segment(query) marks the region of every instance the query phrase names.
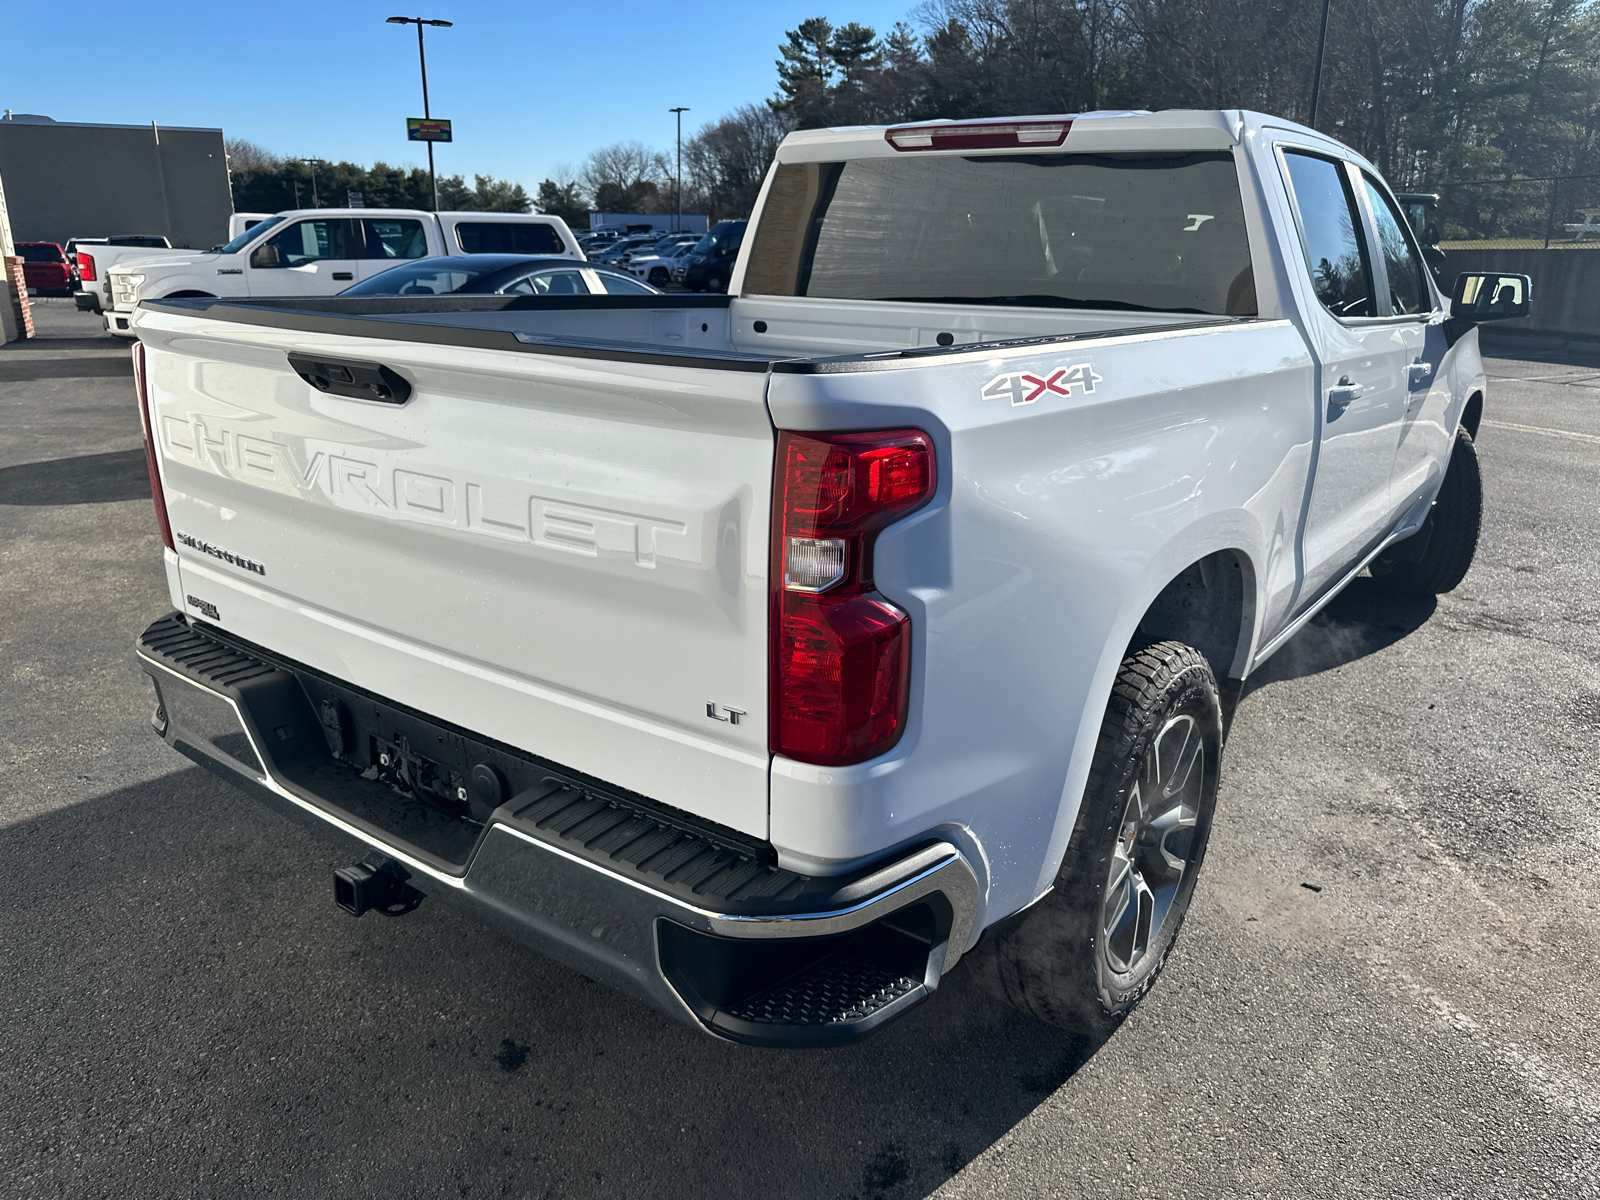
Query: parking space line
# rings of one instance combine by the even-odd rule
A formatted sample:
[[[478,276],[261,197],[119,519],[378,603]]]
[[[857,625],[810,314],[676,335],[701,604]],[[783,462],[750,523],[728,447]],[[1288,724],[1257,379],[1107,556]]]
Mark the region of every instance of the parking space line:
[[[1480,425],[1518,432],[1539,434],[1549,436],[1596,444],[1600,444],[1600,435],[1597,435],[1487,419],[1483,419]]]

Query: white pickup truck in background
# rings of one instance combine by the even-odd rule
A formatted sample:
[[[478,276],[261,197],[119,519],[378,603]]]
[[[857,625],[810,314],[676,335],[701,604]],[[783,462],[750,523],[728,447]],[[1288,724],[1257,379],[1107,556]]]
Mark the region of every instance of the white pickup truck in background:
[[[1470,568],[1479,534],[1480,488],[1472,437],[1485,401],[1475,322],[1527,313],[1527,277],[1467,274],[1443,297],[1374,166],[1324,134],[1258,113],[1176,111],[803,131],[787,137],[767,178],[725,295],[142,300],[134,317],[136,375],[172,606],[136,646],[157,691],[154,729],[181,753],[365,855],[335,874],[335,898],[351,912],[414,907],[421,893],[460,903],[534,945],[723,1039],[784,1047],[854,1040],[927,998],[963,956],[991,990],[1044,1021],[1083,1028],[1114,1024],[1152,985],[1182,924],[1205,853],[1223,752],[1222,680],[1242,681],[1363,570],[1397,592],[1448,592]]]
[[[398,209],[321,209],[286,211],[251,224],[220,249],[206,253],[182,252],[144,258],[128,255],[106,274],[109,303],[103,305],[106,330],[119,336],[132,337],[130,318],[140,299],[199,297],[243,297],[330,296],[401,261],[452,254],[513,253],[585,259],[574,235],[561,218],[539,214],[453,212],[437,213]]]
[[[110,269],[119,263],[136,259],[141,261],[163,257],[176,258],[194,254],[192,250],[171,247],[167,238],[159,235],[137,235],[133,236],[86,239],[75,239],[69,243],[69,251],[78,267],[80,283],[74,294],[75,306],[80,311],[103,312],[111,307],[111,290]]]

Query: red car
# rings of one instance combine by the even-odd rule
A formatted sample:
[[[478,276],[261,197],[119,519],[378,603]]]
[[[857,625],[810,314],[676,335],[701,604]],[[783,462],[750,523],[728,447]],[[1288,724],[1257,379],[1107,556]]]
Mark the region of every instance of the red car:
[[[43,294],[71,295],[78,284],[77,269],[59,244],[51,242],[18,242],[15,247],[23,259],[26,286]]]

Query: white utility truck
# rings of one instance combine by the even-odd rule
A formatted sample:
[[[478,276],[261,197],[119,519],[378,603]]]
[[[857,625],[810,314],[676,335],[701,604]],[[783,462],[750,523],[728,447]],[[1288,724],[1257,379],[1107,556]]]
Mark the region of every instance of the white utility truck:
[[[103,304],[105,328],[111,333],[132,338],[131,316],[140,299],[215,297],[268,297],[331,296],[402,261],[453,254],[512,253],[585,259],[574,235],[562,218],[540,214],[458,212],[438,213],[398,209],[321,209],[285,211],[254,223],[214,252],[162,253],[159,259],[128,256],[106,274],[108,303]]]
[[[1190,904],[1213,815],[1224,729],[1219,684],[1244,679],[1361,571],[1399,592],[1448,592],[1473,561],[1481,508],[1473,440],[1485,388],[1474,323],[1527,312],[1528,278],[1469,274],[1441,296],[1390,191],[1371,164],[1325,135],[1258,113],[1171,111],[795,132],[776,154],[725,295],[145,300],[134,315],[135,364],[173,612],[150,625],[136,649],[158,692],[153,726],[175,749],[363,854],[335,875],[335,898],[350,911],[407,909],[423,894],[463,904],[529,942],[715,1036],[762,1045],[812,1045],[856,1039],[928,997],[960,958],[995,992],[1046,1021],[1083,1027],[1114,1023],[1154,981]]]

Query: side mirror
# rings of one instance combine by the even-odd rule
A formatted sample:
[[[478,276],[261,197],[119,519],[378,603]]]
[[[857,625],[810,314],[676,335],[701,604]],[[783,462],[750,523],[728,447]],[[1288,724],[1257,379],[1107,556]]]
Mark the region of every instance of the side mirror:
[[[1525,317],[1529,314],[1531,302],[1531,278],[1527,275],[1490,272],[1461,273],[1456,279],[1452,295],[1452,317],[1474,323]]]
[[[254,268],[276,268],[280,266],[280,258],[278,248],[274,245],[269,243],[258,247],[250,254],[249,265]]]

